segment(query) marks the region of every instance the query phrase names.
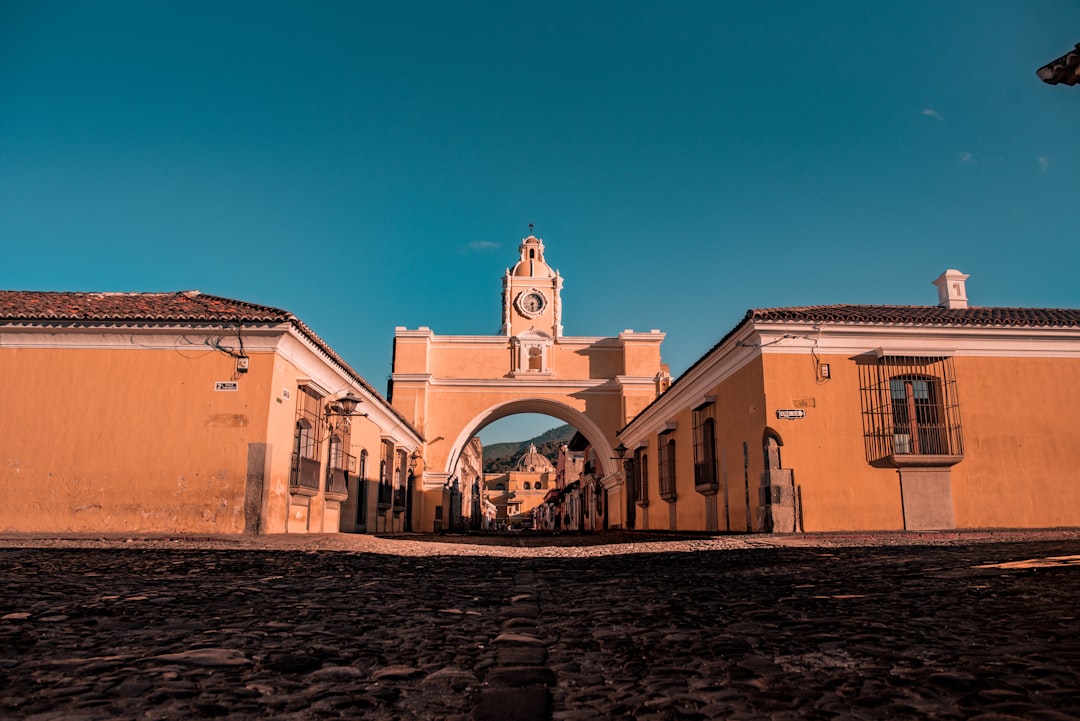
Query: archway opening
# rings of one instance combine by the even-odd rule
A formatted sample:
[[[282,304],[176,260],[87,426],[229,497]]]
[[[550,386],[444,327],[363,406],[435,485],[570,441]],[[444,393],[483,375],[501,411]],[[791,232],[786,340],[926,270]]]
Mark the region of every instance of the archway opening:
[[[461,517],[445,518],[453,526],[473,530],[599,530],[607,527],[606,514],[608,490],[601,482],[616,470],[609,439],[587,415],[560,402],[547,399],[526,399],[499,404],[477,415],[457,437],[447,471],[449,493],[444,493],[444,507],[461,508]],[[461,492],[460,502],[454,494]]]

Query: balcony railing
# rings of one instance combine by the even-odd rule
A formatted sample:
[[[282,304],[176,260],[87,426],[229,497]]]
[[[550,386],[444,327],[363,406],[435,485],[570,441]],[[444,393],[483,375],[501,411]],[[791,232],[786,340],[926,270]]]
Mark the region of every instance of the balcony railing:
[[[303,492],[317,493],[319,488],[321,464],[317,460],[294,455],[292,477],[290,481],[290,486]]]

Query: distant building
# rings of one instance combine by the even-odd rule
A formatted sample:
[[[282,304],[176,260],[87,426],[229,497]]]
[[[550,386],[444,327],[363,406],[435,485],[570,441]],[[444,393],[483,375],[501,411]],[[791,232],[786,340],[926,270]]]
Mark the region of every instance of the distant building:
[[[487,473],[484,477],[484,485],[486,496],[496,509],[496,520],[502,524],[520,523],[527,518],[531,520],[533,510],[542,503],[546,494],[555,487],[555,467],[549,459],[538,452],[535,445],[530,445],[529,451],[521,456],[515,466],[514,470],[507,473]]]
[[[419,433],[302,321],[286,311],[192,291],[173,293],[84,293],[0,291],[0,373],[8,385],[0,421],[0,475],[0,531],[79,532],[283,533],[405,530],[415,463],[424,444]]]
[[[950,269],[937,278],[937,306],[834,305],[755,309],[618,433],[626,449],[627,494],[636,500],[638,528],[725,531],[832,531],[973,528],[1038,528],[1080,525],[1080,445],[1074,419],[1080,404],[1080,310],[969,307],[965,274]]]

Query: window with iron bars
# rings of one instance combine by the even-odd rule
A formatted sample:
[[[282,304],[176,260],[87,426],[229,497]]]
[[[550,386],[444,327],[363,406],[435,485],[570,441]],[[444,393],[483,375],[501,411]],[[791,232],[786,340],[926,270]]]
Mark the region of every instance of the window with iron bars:
[[[378,505],[380,509],[385,509],[390,507],[392,501],[393,483],[394,453],[394,445],[392,441],[383,440],[383,456],[380,466],[380,474],[378,492]]]
[[[348,475],[350,468],[354,467],[355,457],[345,451],[350,442],[350,434],[347,426],[343,433],[332,435],[329,442],[329,461],[327,473],[326,492],[339,495],[348,495]]]
[[[649,505],[648,488],[648,455],[645,447],[635,448],[633,459],[629,461],[628,473],[632,474],[630,477],[634,487],[635,501],[640,507],[644,508]]]
[[[715,405],[712,401],[693,409],[694,465],[695,489],[700,492],[714,492],[718,489],[716,455],[715,418]]]
[[[952,357],[880,356],[875,363],[860,365],[861,396],[865,450],[868,462],[917,463],[923,465],[934,462],[932,457],[940,457],[942,463],[950,465],[963,455],[963,448],[959,404]]]
[[[290,481],[291,486],[317,492],[319,488],[321,464],[319,460],[320,445],[319,438],[321,432],[322,420],[319,410],[321,396],[306,386],[301,386],[298,390],[293,454]]]
[[[395,513],[399,513],[405,509],[406,505],[408,466],[407,453],[403,450],[397,450],[397,473],[394,485],[393,504]]]
[[[673,429],[658,434],[658,448],[660,497],[665,501],[673,502],[677,499],[676,470],[676,448]]]

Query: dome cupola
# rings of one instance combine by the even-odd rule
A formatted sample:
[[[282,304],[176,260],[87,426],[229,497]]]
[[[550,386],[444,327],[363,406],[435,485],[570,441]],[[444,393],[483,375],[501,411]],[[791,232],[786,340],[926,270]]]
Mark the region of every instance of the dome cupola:
[[[554,472],[554,467],[550,460],[538,452],[534,444],[530,444],[529,451],[520,457],[517,463],[516,471],[521,472],[533,472],[537,473]]]
[[[523,239],[519,248],[520,258],[511,271],[511,275],[518,277],[537,277],[550,278],[555,276],[555,272],[544,262],[544,246],[542,240],[530,234],[527,238]]]

